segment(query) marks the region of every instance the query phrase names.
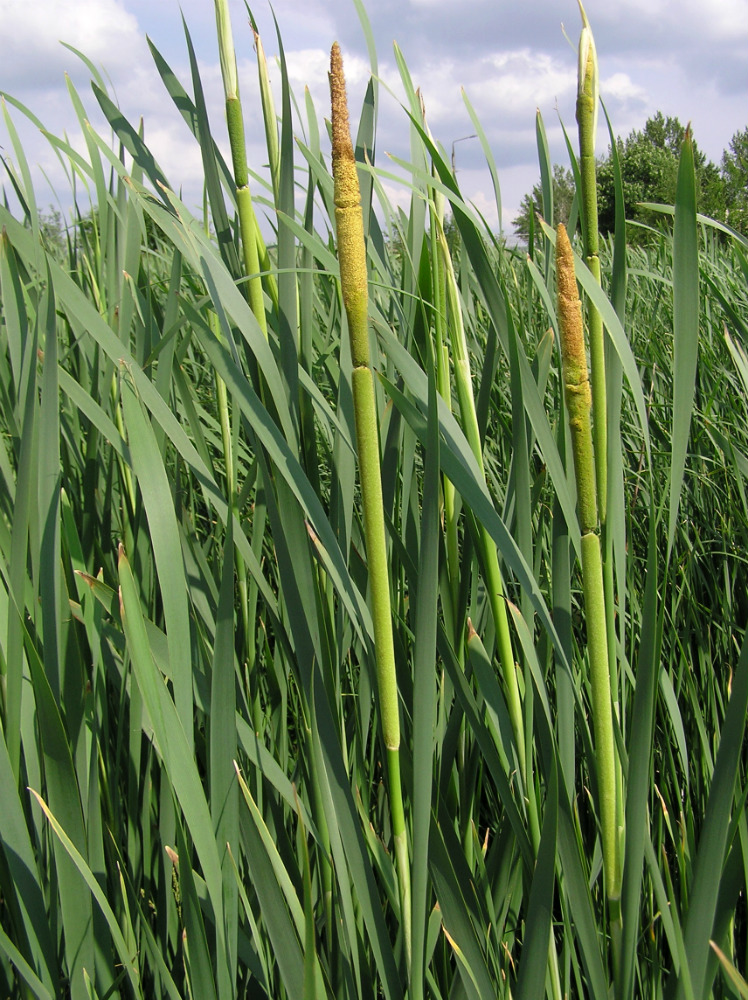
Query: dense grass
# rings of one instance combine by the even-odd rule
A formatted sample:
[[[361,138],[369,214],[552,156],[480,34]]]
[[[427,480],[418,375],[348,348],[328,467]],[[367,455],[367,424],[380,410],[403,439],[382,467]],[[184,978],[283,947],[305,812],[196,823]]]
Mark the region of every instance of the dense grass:
[[[585,266],[577,240],[576,278],[604,320],[607,397],[607,518],[601,537],[616,759],[616,812],[623,872],[619,919],[603,880],[596,745],[573,467],[558,347],[553,231],[532,260],[501,243],[463,199],[443,149],[432,139],[400,52],[412,154],[408,213],[387,203],[375,154],[378,89],[375,64],[354,137],[367,243],[369,343],[375,386],[401,733],[400,760],[412,892],[407,929],[391,830],[390,778],[380,716],[364,530],[357,472],[350,347],[340,287],[331,168],[314,107],[294,112],[281,50],[281,114],[262,87],[271,184],[249,172],[255,211],[267,212],[277,236],[267,248],[248,213],[239,232],[235,177],[213,139],[226,125],[208,121],[189,37],[193,79],[188,95],[155,49],[156,65],[203,153],[207,213],[196,220],[97,78],[93,95],[111,124],[114,142],[86,126],[85,100],[70,88],[86,139],[86,156],[47,132],[68,173],[75,206],[63,252],[46,242],[24,151],[16,141],[6,180],[20,211],[0,206],[0,384],[3,446],[0,450],[0,719],[0,996],[292,998],[700,998],[746,996],[748,853],[745,722],[748,703],[748,497],[748,243],[696,216],[689,144],[684,145],[676,202],[644,247],[626,248],[625,220],[600,251],[602,290]],[[519,700],[515,715],[500,628],[505,614]],[[14,141],[13,118],[34,115],[7,96],[4,114]],[[539,121],[541,176],[552,173]],[[444,239],[445,212],[451,213],[458,238]]]

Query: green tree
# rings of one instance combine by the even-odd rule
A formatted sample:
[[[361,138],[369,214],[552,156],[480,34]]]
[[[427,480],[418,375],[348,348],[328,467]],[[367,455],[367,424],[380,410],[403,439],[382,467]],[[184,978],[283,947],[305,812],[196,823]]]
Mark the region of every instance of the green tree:
[[[617,139],[617,149],[621,170],[626,218],[658,227],[664,222],[662,216],[641,207],[642,203],[674,205],[681,145],[686,134],[686,128],[678,119],[658,113],[649,119],[642,130],[633,130],[625,141]],[[697,204],[700,212],[719,219],[724,219],[726,207],[725,183],[719,170],[694,143],[694,156],[697,184]],[[600,164],[598,171],[598,202],[601,233],[613,231],[615,218],[615,193],[612,155],[608,155]],[[631,236],[636,240],[636,233],[632,230]]]
[[[724,220],[733,228],[748,236],[748,127],[735,133],[730,141],[728,149],[724,151],[721,163],[720,174],[724,186],[725,204]]]
[[[40,210],[39,215],[39,222],[42,239],[46,248],[58,259],[63,259],[67,248],[67,240],[64,222],[60,211],[50,204],[48,211]]]
[[[667,217],[642,207],[646,203],[674,205],[680,150],[687,131],[677,117],[666,116],[659,112],[646,122],[642,130],[633,130],[626,139],[617,138],[617,150],[621,171],[626,218],[657,228],[669,224]],[[719,166],[709,160],[694,143],[698,210],[705,215],[728,224],[740,232],[748,235],[748,127],[734,134]],[[598,200],[600,233],[612,233],[615,221],[615,192],[613,162],[610,152],[598,162]],[[575,191],[572,172],[557,164],[553,167],[554,227],[560,222],[567,223]],[[528,240],[531,218],[542,214],[541,187],[539,183],[522,199],[520,210],[513,223],[515,233],[524,240]],[[645,232],[632,227],[628,237],[633,243],[647,238]]]
[[[555,228],[560,223],[567,225],[575,192],[574,178],[571,170],[559,164],[554,164],[553,169],[552,189],[553,195],[553,220],[547,220]],[[533,188],[531,193],[524,196],[520,204],[520,209],[512,224],[516,235],[528,243],[531,218],[543,215],[542,194],[541,185],[539,181]],[[537,222],[534,229],[537,233]]]
[[[445,216],[443,227],[447,244],[453,259],[456,260],[459,255],[461,244],[461,240],[459,228],[451,212]]]

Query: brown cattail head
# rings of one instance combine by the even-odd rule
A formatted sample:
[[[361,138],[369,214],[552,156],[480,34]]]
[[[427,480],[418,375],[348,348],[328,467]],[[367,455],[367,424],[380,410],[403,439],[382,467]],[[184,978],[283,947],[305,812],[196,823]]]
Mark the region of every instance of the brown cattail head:
[[[575,274],[574,254],[565,227],[559,224],[556,238],[556,272],[558,299],[558,312],[565,396],[571,433],[577,489],[580,526],[583,535],[596,530],[598,521],[597,498],[591,430],[591,395],[585,347],[581,307]]]
[[[567,232],[563,224],[559,224],[557,231],[556,254],[556,262],[559,318],[561,325],[561,347],[565,382],[580,385],[588,380],[581,307],[575,273],[574,256]]]
[[[342,294],[347,316],[354,368],[370,365],[367,316],[368,309],[367,267],[359,184],[350,132],[342,58],[337,41],[331,51],[330,83],[332,112],[332,162],[334,182],[334,198],[337,229],[338,255],[340,267]]]

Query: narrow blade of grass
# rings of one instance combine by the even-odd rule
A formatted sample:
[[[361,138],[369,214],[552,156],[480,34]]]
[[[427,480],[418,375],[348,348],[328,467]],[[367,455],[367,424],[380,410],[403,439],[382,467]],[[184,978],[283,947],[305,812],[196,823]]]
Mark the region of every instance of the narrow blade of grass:
[[[739,772],[748,708],[748,641],[744,641],[737,669],[732,679],[731,692],[725,719],[720,735],[720,743],[697,853],[694,863],[694,873],[684,931],[684,944],[696,998],[707,998],[712,986],[706,979],[707,964],[710,956],[710,942],[719,892],[719,881],[713,874],[722,869],[728,845],[727,840],[737,777]],[[676,994],[679,1000],[686,995],[681,981]]]
[[[674,371],[672,445],[668,538],[668,553],[672,549],[685,471],[687,451],[694,404],[699,335],[699,273],[696,213],[696,189],[693,146],[689,131],[682,145],[677,181],[673,243],[673,279]]]

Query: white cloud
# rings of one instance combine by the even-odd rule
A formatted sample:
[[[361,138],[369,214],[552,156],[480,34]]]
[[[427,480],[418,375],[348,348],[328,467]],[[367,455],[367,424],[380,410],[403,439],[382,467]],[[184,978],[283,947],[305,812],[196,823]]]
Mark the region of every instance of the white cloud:
[[[316,110],[318,125],[325,145],[323,119],[330,116],[329,74],[330,51],[321,48],[297,49],[286,49],[285,54],[289,85],[298,105],[302,118],[306,122],[305,89],[308,89]],[[346,85],[353,128],[371,73],[369,63],[357,54],[343,50]],[[255,112],[262,127],[261,111],[259,107],[256,64],[247,62],[240,71],[243,105],[246,117]],[[281,78],[276,52],[266,49],[266,56],[276,113],[280,113],[282,105]]]
[[[534,52],[527,48],[518,51],[494,54],[486,62],[493,67],[494,73],[486,82],[485,89],[486,103],[495,107],[510,110],[513,116],[523,115],[537,107],[542,107],[576,91],[576,65],[570,60],[564,63],[545,53]]]
[[[482,188],[475,191],[470,197],[470,201],[492,229],[498,228],[498,213],[496,200],[492,192],[488,195]]]
[[[684,30],[690,37],[700,37],[704,42],[734,39],[737,34],[748,38],[748,0],[722,0],[706,3],[701,0],[629,0],[616,4],[616,15],[619,19],[638,18],[645,27],[649,24],[655,24],[672,37],[673,32],[682,37]]]
[[[395,212],[398,207],[407,213],[410,207],[411,191],[407,184],[399,185],[386,181],[381,184],[383,194],[386,196],[388,203],[388,210]]]
[[[2,28],[0,39],[0,61],[5,79],[13,81],[16,88],[23,87],[43,88],[58,84],[63,72],[77,69],[79,62],[59,41],[72,44],[96,64],[104,64],[109,72],[114,73],[132,66],[147,55],[145,41],[135,17],[127,11],[119,0],[78,0],[74,3],[57,0],[0,0],[0,21]]]
[[[688,5],[703,18],[706,26],[711,29],[712,36],[716,39],[733,39],[736,35],[741,36],[744,40],[748,39],[748,0],[722,0],[717,4],[710,4],[696,3],[692,1]]]
[[[574,93],[576,88],[576,63],[572,60],[566,65],[544,53],[535,53],[526,48],[517,51],[488,53],[470,62],[458,62],[448,59],[411,65],[410,69],[414,82],[423,92],[429,124],[435,128],[456,118],[469,122],[462,94],[464,88],[484,127],[492,129],[500,127],[508,122],[525,124],[533,120],[537,106],[547,110]]]
[[[601,95],[606,102],[612,99],[621,102],[647,104],[649,99],[645,88],[633,82],[628,73],[618,72],[601,81],[600,86]]]

